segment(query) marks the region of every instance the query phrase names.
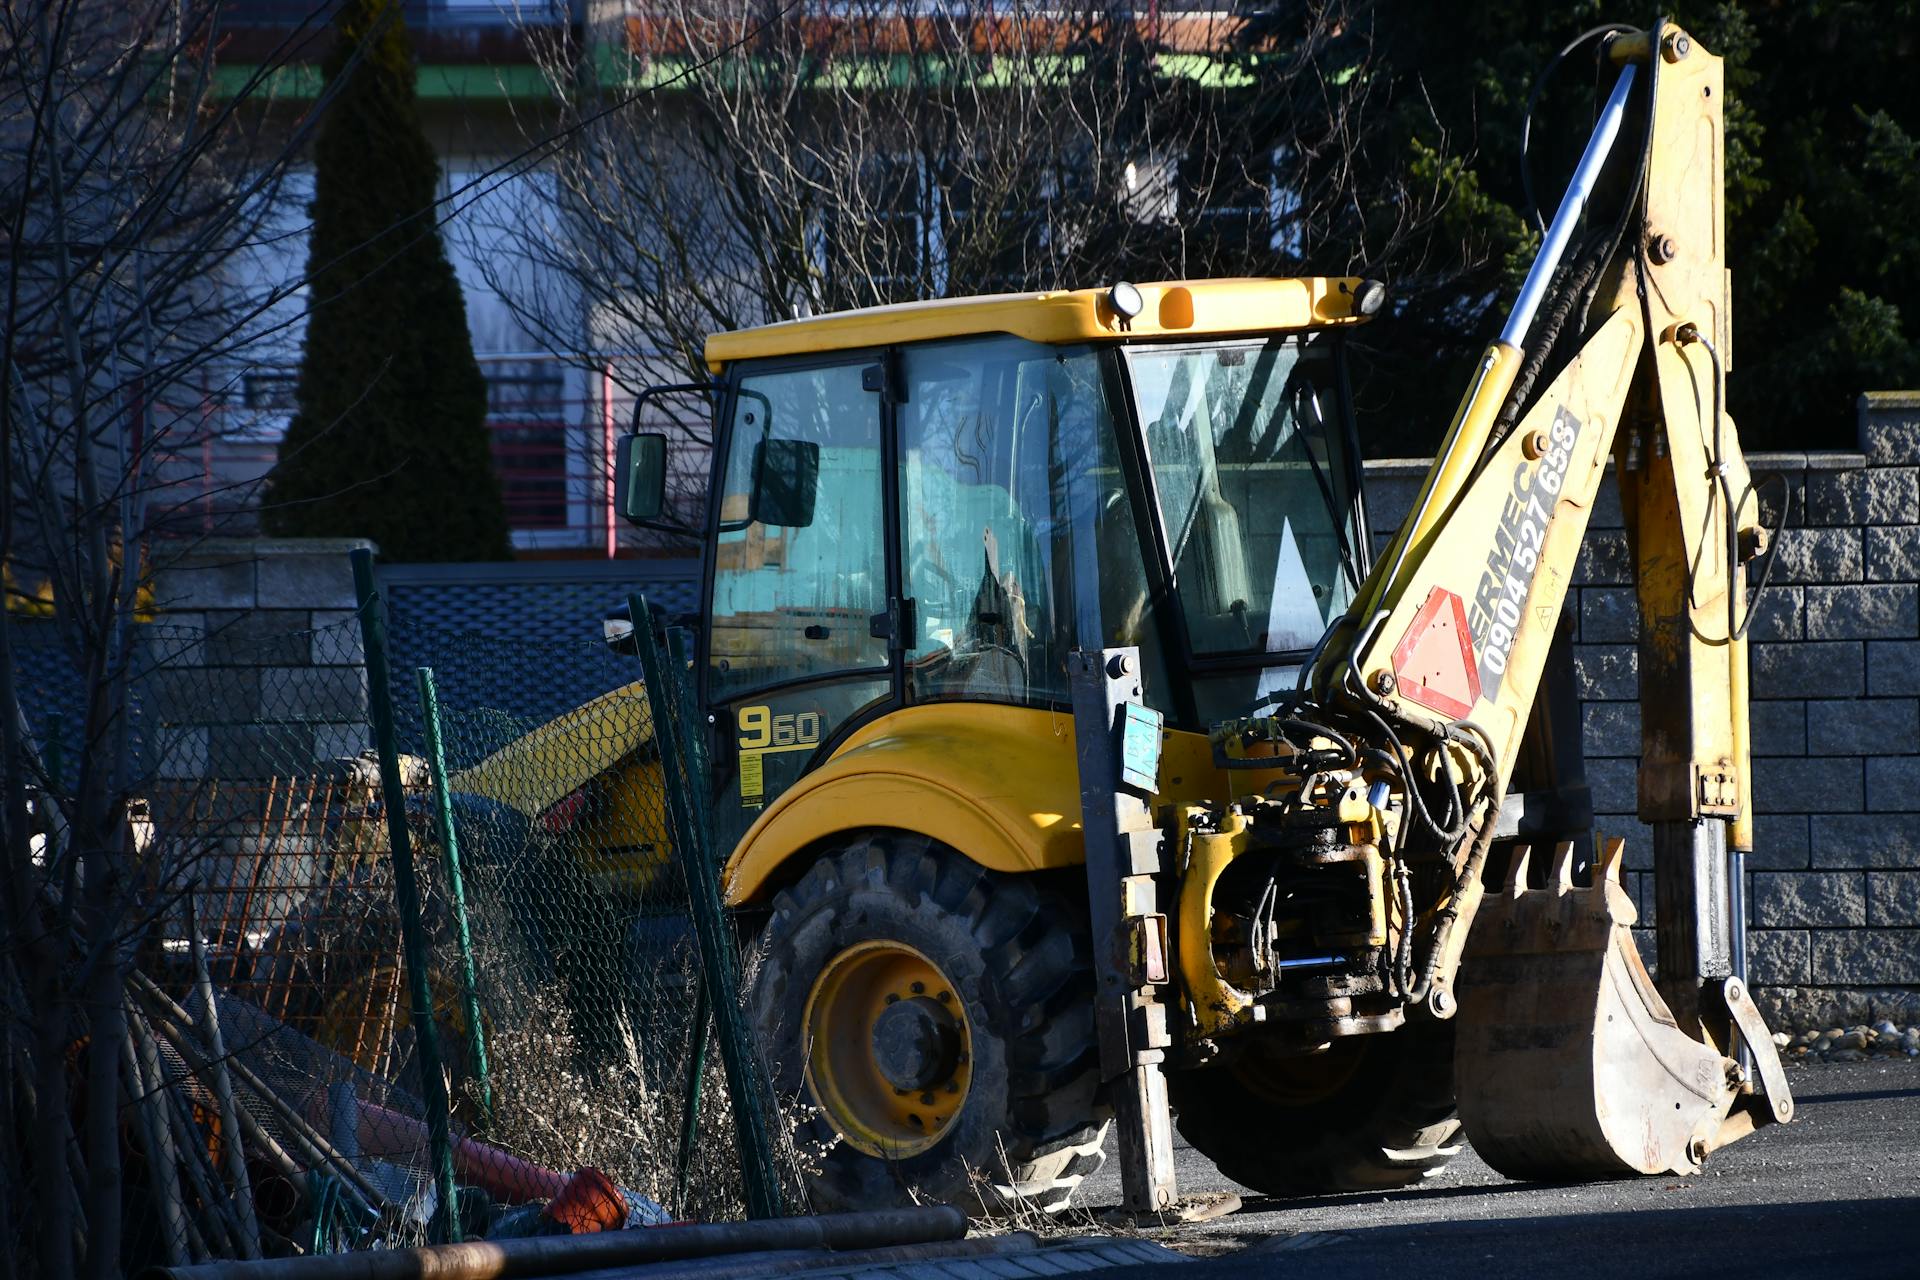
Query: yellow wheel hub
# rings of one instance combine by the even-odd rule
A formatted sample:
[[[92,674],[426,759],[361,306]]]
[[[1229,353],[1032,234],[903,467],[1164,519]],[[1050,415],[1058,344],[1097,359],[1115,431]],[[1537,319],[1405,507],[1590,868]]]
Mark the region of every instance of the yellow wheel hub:
[[[884,1159],[911,1156],[932,1147],[946,1133],[964,1105],[970,1084],[972,1049],[969,1024],[957,990],[940,968],[917,950],[892,940],[876,940],[853,945],[832,958],[814,982],[804,1013],[806,1076],[812,1095],[844,1142],[865,1154]]]

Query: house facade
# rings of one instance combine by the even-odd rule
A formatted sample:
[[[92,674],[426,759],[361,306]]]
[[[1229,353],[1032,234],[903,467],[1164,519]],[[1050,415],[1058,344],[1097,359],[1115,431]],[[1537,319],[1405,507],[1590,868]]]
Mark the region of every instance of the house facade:
[[[537,41],[562,34],[570,20],[566,5],[463,0],[408,0],[402,7],[417,58],[421,119],[440,160],[442,239],[463,288],[472,347],[488,386],[488,428],[518,557],[608,557],[618,549],[605,462],[611,439],[631,413],[635,389],[647,381],[648,352],[602,349],[592,340],[585,308],[575,303],[573,325],[550,323],[568,308],[565,297],[551,295],[541,309],[550,322],[537,334],[520,322],[507,294],[511,289],[564,289],[517,269],[513,238],[543,215],[542,171],[510,164],[552,113],[550,92],[534,52]],[[168,464],[186,533],[245,534],[257,528],[258,479],[270,468],[292,415],[305,325],[307,258],[313,178],[310,157],[299,154],[263,198],[258,231],[228,265],[227,286],[251,298],[272,299],[241,359],[208,382],[201,430],[185,435]],[[218,82],[229,95],[245,90],[269,133],[290,136],[307,128],[324,89],[317,64],[334,36],[326,15],[308,0],[238,0],[224,8]]]
[[[627,318],[610,324],[606,300],[525,248],[530,239],[557,240],[555,172],[529,144],[561,129],[551,74],[556,47],[582,50],[601,67],[619,65],[622,86],[654,85],[656,127],[679,128],[675,69],[699,58],[687,39],[687,7],[667,21],[638,0],[404,0],[402,8],[417,58],[420,114],[442,164],[442,236],[464,289],[473,349],[489,385],[489,429],[517,557],[611,558],[642,543],[613,517],[610,456],[616,435],[628,427],[640,388],[687,378],[689,341]],[[979,172],[939,175],[924,149],[892,151],[884,143],[852,169],[867,193],[810,221],[799,275],[835,280],[863,250],[861,289],[833,287],[790,299],[789,313],[925,294],[1092,283],[1102,237],[1052,221],[1054,205],[1099,203],[1078,188],[1104,182],[1143,237],[1232,246],[1194,274],[1259,271],[1263,256],[1298,254],[1294,198],[1277,178],[1285,149],[1271,147],[1224,179],[1192,180],[1196,156],[1156,143],[1111,163],[1089,155],[1089,176],[1056,170],[990,209],[977,194]],[[235,288],[278,296],[244,360],[208,389],[203,424],[170,461],[175,484],[201,496],[182,508],[195,532],[247,533],[256,522],[257,481],[271,466],[294,405],[304,321],[310,163],[298,159],[264,201],[260,235],[230,266]],[[866,68],[897,66],[944,38],[992,59],[1016,40],[1021,57],[1049,60],[1049,76],[1081,59],[1087,21],[1110,21],[1106,10],[1018,10],[996,7],[874,3],[810,6],[794,20],[802,41],[853,42]],[[312,0],[233,0],[224,9],[219,81],[230,95],[246,85],[265,122],[289,135],[309,126],[324,89],[317,63],[334,35]],[[1141,26],[1175,78],[1220,76],[1221,54],[1242,20],[1175,3],[1120,19]],[[1016,218],[1033,224],[1005,239],[1020,262],[1003,274],[964,262],[966,235]],[[711,327],[782,318],[750,299]],[[690,406],[651,402],[648,410],[686,423]],[[695,472],[703,441],[696,436],[675,465]],[[820,103],[847,89],[830,74],[815,85]],[[1078,261],[1051,274],[1034,264],[1052,259]]]

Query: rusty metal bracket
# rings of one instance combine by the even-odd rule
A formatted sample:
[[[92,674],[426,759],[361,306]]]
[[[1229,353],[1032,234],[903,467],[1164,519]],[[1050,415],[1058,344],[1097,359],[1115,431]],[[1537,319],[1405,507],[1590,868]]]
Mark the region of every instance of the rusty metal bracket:
[[[1157,901],[1156,874],[1161,870],[1164,844],[1146,801],[1157,784],[1159,737],[1157,719],[1144,714],[1138,650],[1132,647],[1076,651],[1069,657],[1096,985],[1095,1018],[1100,1048],[1101,1078],[1112,1088],[1125,1206],[1133,1213],[1160,1213],[1172,1208],[1177,1198],[1169,1109],[1162,1065],[1170,1042],[1166,1007],[1158,998],[1154,976],[1166,976],[1164,917]]]

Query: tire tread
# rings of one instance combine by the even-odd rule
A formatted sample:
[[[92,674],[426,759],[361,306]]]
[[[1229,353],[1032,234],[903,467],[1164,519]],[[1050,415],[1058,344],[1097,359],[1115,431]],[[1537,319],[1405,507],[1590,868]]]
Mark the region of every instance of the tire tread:
[[[946,1198],[974,1197],[991,1213],[1014,1205],[1054,1212],[1066,1207],[1080,1182],[1100,1167],[1107,1122],[1097,1109],[1098,1056],[1092,1008],[1094,987],[1083,905],[1069,902],[1034,877],[993,874],[924,836],[882,829],[863,834],[823,854],[801,878],[777,894],[761,945],[754,999],[765,1035],[767,1019],[804,1002],[810,978],[795,979],[799,943],[847,910],[897,910],[949,919],[981,962],[983,990],[1009,1013],[1012,1024],[1006,1045],[1007,1125],[998,1140],[1011,1168],[978,1180],[968,1168],[941,1168],[914,1189],[873,1175],[880,1162],[839,1145],[827,1153],[810,1183],[816,1209],[876,1207],[876,1196],[892,1191],[898,1204],[912,1203],[910,1190]],[[824,1116],[807,1124],[824,1129]]]

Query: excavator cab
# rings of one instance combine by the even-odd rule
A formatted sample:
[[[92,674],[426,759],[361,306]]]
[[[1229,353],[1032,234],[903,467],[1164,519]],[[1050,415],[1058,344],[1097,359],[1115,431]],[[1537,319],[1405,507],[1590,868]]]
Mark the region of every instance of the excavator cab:
[[[1356,279],[1119,286],[1027,300],[1074,316],[1066,341],[1005,330],[1021,299],[952,302],[945,336],[890,342],[888,311],[874,312],[856,347],[735,357],[716,335],[715,434],[708,512],[710,559],[700,672],[705,703],[732,731],[716,736],[716,812],[733,838],[795,782],[820,750],[900,707],[959,702],[1070,712],[1067,656],[1078,647],[1137,646],[1146,673],[1144,699],[1175,729],[1198,734],[1292,682],[1301,659],[1350,601],[1369,565],[1342,330],[1362,319]],[[622,505],[654,509],[668,462],[662,438],[634,435],[624,447]],[[1296,306],[1302,323],[1289,331],[1239,332],[1272,303]],[[757,347],[784,346],[805,324],[751,331]],[[1168,323],[1147,324],[1119,308],[1152,297]],[[864,317],[858,312],[836,317],[845,331]]]

